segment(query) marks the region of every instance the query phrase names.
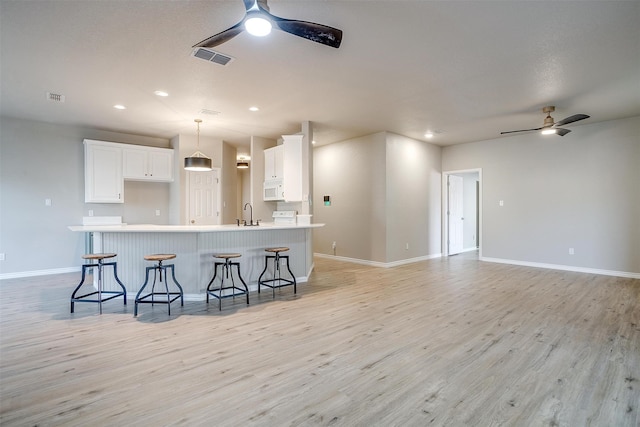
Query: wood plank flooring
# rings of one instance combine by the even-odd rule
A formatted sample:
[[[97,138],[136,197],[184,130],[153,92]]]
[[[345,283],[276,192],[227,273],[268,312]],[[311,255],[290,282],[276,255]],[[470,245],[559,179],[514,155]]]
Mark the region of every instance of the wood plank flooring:
[[[185,302],[184,308],[174,303],[170,318],[164,306],[141,305],[139,317],[134,319],[132,300],[125,309],[119,299],[105,303],[103,316],[98,315],[96,304],[77,304],[75,314],[69,314],[69,297],[80,275],[71,274],[0,281],[0,426],[542,426],[640,426],[640,280],[479,262],[472,253],[385,269],[318,258],[309,282],[299,286],[297,297],[288,286],[271,299],[271,292],[252,293],[250,307],[241,298],[224,300],[221,314],[215,303]]]

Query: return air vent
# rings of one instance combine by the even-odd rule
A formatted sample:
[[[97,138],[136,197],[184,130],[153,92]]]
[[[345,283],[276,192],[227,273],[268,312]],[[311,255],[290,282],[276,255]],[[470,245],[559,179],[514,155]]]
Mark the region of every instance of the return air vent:
[[[46,92],[46,97],[49,101],[56,102],[65,102],[65,97],[64,95],[48,92]]]
[[[206,109],[201,109],[200,112],[200,114],[209,115],[218,115],[221,113],[219,112],[214,110]]]
[[[215,51],[210,49],[198,47],[192,51],[192,56],[211,62],[221,65],[225,66],[235,59],[234,58]]]

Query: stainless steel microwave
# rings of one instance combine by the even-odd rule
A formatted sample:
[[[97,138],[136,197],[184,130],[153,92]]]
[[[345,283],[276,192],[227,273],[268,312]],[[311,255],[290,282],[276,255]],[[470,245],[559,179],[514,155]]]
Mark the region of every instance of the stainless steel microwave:
[[[270,180],[264,182],[263,191],[263,201],[275,201],[284,200],[284,193],[282,180],[278,179],[279,180]]]

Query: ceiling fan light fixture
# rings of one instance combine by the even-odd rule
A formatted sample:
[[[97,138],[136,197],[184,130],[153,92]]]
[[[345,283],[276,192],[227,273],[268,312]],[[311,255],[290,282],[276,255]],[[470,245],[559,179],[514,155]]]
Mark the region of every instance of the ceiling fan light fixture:
[[[245,28],[249,34],[260,37],[266,36],[271,32],[272,26],[271,22],[267,19],[263,17],[260,13],[253,13],[245,20],[244,24]]]
[[[556,132],[558,131],[554,128],[546,128],[548,129],[543,129],[541,132],[542,135],[550,135],[558,133]]]
[[[203,121],[200,119],[196,119],[193,121],[197,123],[197,148],[196,152],[189,157],[186,157],[184,161],[184,169],[188,171],[193,171],[197,172],[204,171],[212,171],[212,160],[201,152],[199,150],[199,145],[200,123]]]

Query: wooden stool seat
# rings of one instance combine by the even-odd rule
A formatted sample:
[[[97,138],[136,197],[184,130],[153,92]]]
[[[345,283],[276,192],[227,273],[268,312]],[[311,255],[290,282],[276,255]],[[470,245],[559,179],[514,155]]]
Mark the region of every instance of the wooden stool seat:
[[[92,260],[99,260],[116,257],[115,256],[117,255],[114,253],[98,253],[94,254],[86,254],[82,256],[83,259]]]
[[[272,295],[275,299],[275,289],[287,286],[294,286],[294,294],[297,294],[297,282],[295,277],[290,268],[288,255],[281,255],[281,252],[289,251],[289,247],[272,247],[265,249],[265,252],[271,253],[275,255],[265,255],[265,266],[258,280],[258,293],[261,293],[261,286],[265,286],[272,289]],[[281,260],[286,261],[286,269],[290,275],[290,279],[281,277]],[[269,273],[272,277],[270,278],[263,279],[269,267],[269,260],[272,260],[273,267],[273,271]]]
[[[82,265],[82,274],[80,282],[73,292],[70,301],[70,312],[74,314],[75,302],[84,302],[99,303],[99,313],[102,314],[102,303],[111,299],[122,296],[126,307],[126,289],[124,285],[117,276],[117,264],[115,261],[109,262],[102,262],[106,259],[113,258],[118,254],[112,253],[95,253],[82,255],[82,258],[90,261]],[[91,292],[81,295],[77,295],[84,283],[86,275],[86,271],[97,267],[97,280],[93,279],[96,286]],[[115,281],[121,290],[103,290],[103,269],[108,266],[113,267],[113,273]]]
[[[144,259],[148,261],[163,261],[176,258],[176,254],[153,254],[151,255],[146,255],[145,254]]]
[[[214,254],[213,256],[214,258],[225,259],[237,258],[241,257],[241,254],[239,253],[223,253],[221,254]]]
[[[289,251],[289,248],[287,247],[275,247],[273,248],[266,248],[265,250],[266,252],[277,253],[282,252]]]
[[[169,316],[170,314],[171,303],[179,298],[182,306],[184,305],[183,296],[183,290],[181,286],[178,282],[175,276],[174,264],[163,264],[163,261],[170,260],[176,258],[176,254],[152,254],[143,256],[146,261],[158,262],[156,264],[146,267],[145,281],[136,296],[134,307],[134,318],[138,314],[138,304],[167,304]],[[143,296],[143,292],[149,283],[150,271],[154,271],[154,279],[152,285],[151,291]],[[168,285],[169,280],[169,275],[167,270],[171,270],[171,276],[178,289],[177,291],[170,291]],[[159,276],[158,281],[161,285],[164,281],[164,292],[156,292],[155,287],[157,276]],[[157,296],[162,296],[162,299],[154,298]]]
[[[206,294],[206,302],[209,303],[209,297],[211,296],[218,299],[219,310],[221,310],[222,299],[231,297],[235,300],[235,296],[246,295],[246,303],[249,304],[249,290],[240,273],[240,262],[231,262],[231,259],[242,257],[240,253],[221,253],[217,254],[213,254],[213,258],[224,260],[223,262],[214,262],[214,274],[207,287]],[[218,272],[218,267],[221,267],[221,276],[219,286],[214,285]],[[239,279],[243,286],[236,285],[233,272],[232,267],[236,267],[236,277]],[[231,284],[225,285],[225,279],[231,279]]]

